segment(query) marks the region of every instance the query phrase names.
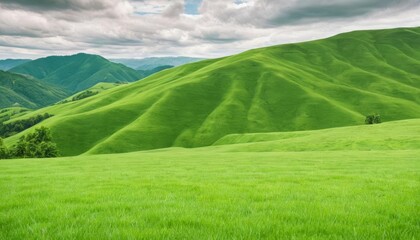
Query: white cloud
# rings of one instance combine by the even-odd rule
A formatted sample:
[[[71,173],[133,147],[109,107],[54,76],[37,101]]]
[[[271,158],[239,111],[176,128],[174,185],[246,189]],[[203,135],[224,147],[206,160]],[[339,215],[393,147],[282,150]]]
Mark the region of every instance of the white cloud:
[[[135,12],[141,14],[160,14],[164,12],[170,2],[171,1],[165,0],[157,0],[153,1],[139,0],[135,0],[137,1],[132,1],[131,3],[135,9]]]

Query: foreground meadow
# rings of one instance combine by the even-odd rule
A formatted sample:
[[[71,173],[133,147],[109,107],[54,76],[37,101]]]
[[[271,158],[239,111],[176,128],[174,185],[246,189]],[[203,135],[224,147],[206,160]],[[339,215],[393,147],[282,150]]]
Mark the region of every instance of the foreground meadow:
[[[255,239],[259,238],[280,239],[417,239],[420,235],[420,175],[419,150],[275,152],[224,152],[222,148],[208,148],[198,149],[174,149],[123,154],[86,156],[52,159],[0,160],[0,239]]]

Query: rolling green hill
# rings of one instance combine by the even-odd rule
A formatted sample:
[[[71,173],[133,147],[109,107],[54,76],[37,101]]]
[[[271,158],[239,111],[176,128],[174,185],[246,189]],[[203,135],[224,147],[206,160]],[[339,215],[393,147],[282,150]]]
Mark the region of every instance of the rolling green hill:
[[[43,107],[59,101],[68,96],[67,92],[59,88],[52,85],[33,78],[29,78],[22,75],[8,72],[0,71],[0,108],[12,107],[13,105],[17,105],[33,109]]]
[[[413,150],[420,149],[420,119],[410,119],[390,122],[376,125],[368,125],[345,127],[306,131],[264,133],[244,134],[234,134],[223,137],[214,144],[216,146],[223,145],[222,149],[226,151],[271,152],[290,151],[294,152],[299,151],[321,151],[351,150],[358,151],[385,150]]]
[[[86,99],[40,110],[32,114],[47,112],[56,116],[44,121],[44,125],[50,127],[63,155],[67,155],[126,152],[175,146],[184,147],[196,147],[212,145],[220,139],[230,134],[277,132],[320,129],[363,124],[366,114],[380,113],[384,122],[412,118],[420,118],[420,41],[420,28],[384,30],[351,32],[326,39],[302,43],[276,46],[248,51],[234,56],[198,62],[167,70],[126,86],[108,90]],[[14,142],[19,134],[6,141]]]
[[[9,108],[4,108],[0,109],[0,124],[4,122],[11,120],[9,119],[17,118],[26,114],[32,111],[32,110],[26,108],[20,107],[11,107]]]
[[[124,86],[129,83],[115,83],[101,82],[91,87],[80,92],[78,92],[59,102],[59,104],[67,103],[68,102],[73,101],[73,97],[74,98],[81,94],[88,91],[93,92],[95,95],[101,92],[117,87]]]
[[[91,87],[100,82],[130,82],[138,80],[141,76],[138,72],[121,64],[113,63],[100,56],[80,53],[72,56],[53,56],[42,58],[23,64],[11,69],[10,71],[18,73],[30,75],[46,82],[60,86],[72,92],[80,91]]]

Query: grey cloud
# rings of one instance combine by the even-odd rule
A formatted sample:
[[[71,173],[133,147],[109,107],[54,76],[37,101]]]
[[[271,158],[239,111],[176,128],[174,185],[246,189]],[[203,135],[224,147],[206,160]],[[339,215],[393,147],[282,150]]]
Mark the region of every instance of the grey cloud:
[[[171,3],[167,9],[163,12],[163,16],[170,18],[176,18],[180,16],[184,11],[184,2],[182,1],[177,1],[172,3]]]
[[[112,1],[102,0],[0,0],[0,2],[6,6],[13,8],[17,8],[39,10],[43,11],[46,10],[99,10],[108,8],[113,5]],[[115,0],[114,2],[118,2],[120,0]]]
[[[224,43],[235,42],[243,39],[233,36],[224,36],[217,32],[211,32],[213,33],[208,33],[202,36],[202,40],[206,42],[215,43]]]
[[[231,2],[223,0],[205,0],[200,10],[205,15],[216,18],[223,22],[234,22],[238,24],[251,24],[258,27],[275,27],[293,24],[299,24],[311,21],[322,21],[330,19],[342,19],[362,16],[373,12],[391,8],[406,8],[420,5],[420,0],[326,0],[267,0],[248,0],[254,3],[238,9],[236,5]]]
[[[27,37],[36,38],[47,37],[52,36],[52,35],[45,31],[41,29],[31,28],[25,28],[27,27],[20,28],[12,27],[5,25],[1,25],[0,27],[0,31],[1,35],[0,36],[22,37]]]
[[[287,24],[303,22],[307,20],[315,20],[345,18],[349,18],[357,16],[361,16],[372,12],[389,8],[396,7],[396,8],[409,6],[420,3],[420,1],[415,0],[413,1],[407,0],[363,0],[345,1],[341,0],[321,1],[306,1],[300,0],[291,8],[286,11],[278,11],[279,14],[273,14],[269,20],[268,18],[267,24],[271,26],[275,26]],[[278,7],[279,10],[282,7]]]
[[[251,39],[254,37],[258,36],[258,31],[254,29],[250,30],[242,27],[237,27],[233,30],[230,25],[221,24],[217,26],[211,26],[204,28],[199,29],[192,33],[191,34],[193,38],[200,40],[207,43],[225,43],[242,41],[247,39]]]
[[[70,42],[66,40],[59,38],[46,38],[40,39],[35,43],[31,42],[32,37],[21,37],[18,39],[14,39],[10,37],[0,37],[0,46],[3,47],[21,48],[24,49],[26,48],[32,50],[54,51],[60,49],[61,51],[72,50],[76,49],[81,50],[86,49],[86,44],[84,43]]]

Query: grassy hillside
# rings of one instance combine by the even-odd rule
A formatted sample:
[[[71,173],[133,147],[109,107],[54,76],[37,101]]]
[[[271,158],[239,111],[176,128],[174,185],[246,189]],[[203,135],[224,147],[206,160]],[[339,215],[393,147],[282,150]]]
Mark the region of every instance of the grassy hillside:
[[[4,60],[0,60],[0,70],[6,71],[12,68],[20,65],[27,62],[32,61],[29,59],[2,59]]]
[[[88,90],[98,92],[100,92],[114,88],[119,86],[123,86],[126,84],[122,83],[115,83],[101,82],[87,89]]]
[[[256,153],[248,152],[215,152],[212,147],[192,150],[176,149],[134,153],[87,156],[53,159],[29,159],[0,161],[0,239],[359,239],[416,239],[420,234],[418,223],[420,217],[419,200],[420,177],[419,150],[395,151],[263,152]]]
[[[366,114],[380,113],[384,122],[410,118],[420,118],[420,47],[420,28],[390,30],[362,31],[343,34],[327,39],[303,43],[283,45],[253,50],[226,58],[202,61],[167,70],[125,87],[111,89],[84,100],[40,110],[33,114],[45,112],[56,115],[42,123],[51,128],[64,155],[75,155],[87,152],[92,153],[125,152],[174,146],[191,147],[207,146],[230,134],[277,132],[318,129],[363,124]]]
[[[124,86],[128,83],[115,83],[101,82],[91,87],[80,92],[78,92],[59,102],[59,104],[61,104],[66,103],[70,101],[73,101],[73,98],[76,97],[84,92],[89,91],[96,93],[99,93],[113,88],[121,86]]]
[[[20,107],[12,107],[8,108],[4,108],[0,109],[0,123],[2,123],[10,120],[16,118],[20,117],[31,112],[32,110],[26,108]]]
[[[113,63],[97,55],[82,54],[83,53],[70,56],[53,56],[42,58],[23,64],[11,69],[10,71],[30,75],[49,83],[51,83],[65,88],[73,92],[80,91],[91,87],[100,82],[130,82],[140,79],[140,74],[136,72],[136,71],[121,64]]]
[[[390,122],[377,125],[369,125],[346,127],[307,131],[267,133],[241,134],[228,135],[217,141],[214,145],[230,145],[222,148],[225,150],[236,151],[242,151],[245,149],[248,151],[309,151],[326,150],[330,151],[335,150],[399,150],[420,149],[420,119],[413,119]]]
[[[0,108],[4,108],[11,107],[16,104],[24,107],[33,109],[43,107],[59,101],[68,96],[67,92],[59,88],[47,83],[41,81],[36,79],[26,77],[22,75],[8,72],[0,71]]]

